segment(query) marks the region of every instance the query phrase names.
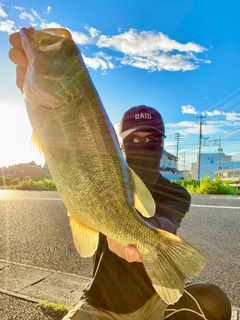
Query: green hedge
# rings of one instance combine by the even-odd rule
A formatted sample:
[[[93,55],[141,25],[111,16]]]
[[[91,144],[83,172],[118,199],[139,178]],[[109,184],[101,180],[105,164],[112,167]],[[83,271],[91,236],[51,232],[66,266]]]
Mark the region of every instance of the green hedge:
[[[235,182],[231,181],[224,181],[226,182],[221,181],[219,177],[217,176],[213,179],[209,179],[209,175],[205,174],[205,176],[203,180],[197,181],[193,180],[185,181],[181,180],[177,181],[173,181],[181,185],[186,188],[189,192],[189,193],[204,194],[223,194],[236,195],[240,194],[240,190],[236,190],[238,189],[231,186],[229,185]]]
[[[56,190],[56,186],[53,180],[48,178],[41,179],[37,180],[34,180],[29,177],[25,177],[24,179],[7,177],[0,176],[0,189],[6,189],[27,190]]]
[[[223,182],[217,177],[214,179],[209,179],[209,175],[205,175],[204,179],[199,181],[193,180],[182,180],[172,181],[179,184],[186,188],[190,193],[203,194],[225,194],[236,195],[240,194],[240,190],[230,186],[231,181]],[[34,180],[29,177],[25,177],[22,181],[20,178],[16,178],[6,177],[0,176],[0,189],[8,189],[31,190],[56,190],[56,185],[52,179],[46,178],[38,180]]]

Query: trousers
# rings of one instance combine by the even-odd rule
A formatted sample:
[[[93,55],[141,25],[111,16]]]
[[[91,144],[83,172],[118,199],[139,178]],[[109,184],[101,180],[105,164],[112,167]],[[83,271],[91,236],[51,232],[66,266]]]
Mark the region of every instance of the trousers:
[[[83,300],[78,303],[62,320],[138,320],[202,320],[200,319],[209,320],[231,320],[231,305],[229,300],[223,291],[218,287],[212,284],[198,283],[191,283],[186,286],[183,296],[173,305],[169,306],[155,293],[142,307],[134,312],[126,314],[119,314],[103,309],[92,306]]]

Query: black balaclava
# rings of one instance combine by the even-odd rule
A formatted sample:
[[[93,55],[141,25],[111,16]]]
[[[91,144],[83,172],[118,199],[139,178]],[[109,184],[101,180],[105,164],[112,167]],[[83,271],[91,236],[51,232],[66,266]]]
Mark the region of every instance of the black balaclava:
[[[122,151],[127,163],[136,173],[143,181],[146,185],[146,186],[150,187],[155,185],[159,176],[160,161],[163,153],[163,146],[159,146],[157,150],[149,150],[145,145],[141,145],[134,149],[122,147]]]
[[[119,132],[123,142],[122,145],[122,151],[125,157],[127,163],[139,176],[144,182],[147,186],[151,187],[156,183],[159,176],[160,161],[162,157],[163,151],[163,142],[158,148],[153,150],[148,148],[142,141],[140,145],[134,148],[124,147],[123,143],[125,138],[128,137],[136,132],[149,132],[149,134],[156,133],[165,138],[165,130],[163,121],[161,116],[159,112],[155,109],[144,105],[134,107],[130,108],[123,116],[121,120],[119,128]]]

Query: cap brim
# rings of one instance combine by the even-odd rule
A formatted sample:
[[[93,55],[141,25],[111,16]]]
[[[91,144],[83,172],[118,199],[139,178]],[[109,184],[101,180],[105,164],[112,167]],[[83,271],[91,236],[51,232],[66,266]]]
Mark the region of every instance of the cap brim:
[[[157,131],[166,138],[165,134],[160,130],[155,127],[151,126],[137,126],[139,127],[134,127],[125,131],[121,133],[120,134],[120,135],[122,139],[126,138],[126,137],[136,131],[143,130],[144,132],[144,129],[154,129],[152,130]]]

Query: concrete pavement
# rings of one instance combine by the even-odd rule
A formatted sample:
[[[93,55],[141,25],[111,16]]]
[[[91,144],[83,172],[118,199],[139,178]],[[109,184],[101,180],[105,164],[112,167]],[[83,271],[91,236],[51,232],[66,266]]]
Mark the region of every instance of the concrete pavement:
[[[64,305],[70,307],[77,303],[84,287],[90,282],[90,278],[62,272],[16,263],[0,259],[0,292],[29,301],[35,302],[46,301]],[[232,316],[232,320],[240,320],[240,309],[233,307]]]

